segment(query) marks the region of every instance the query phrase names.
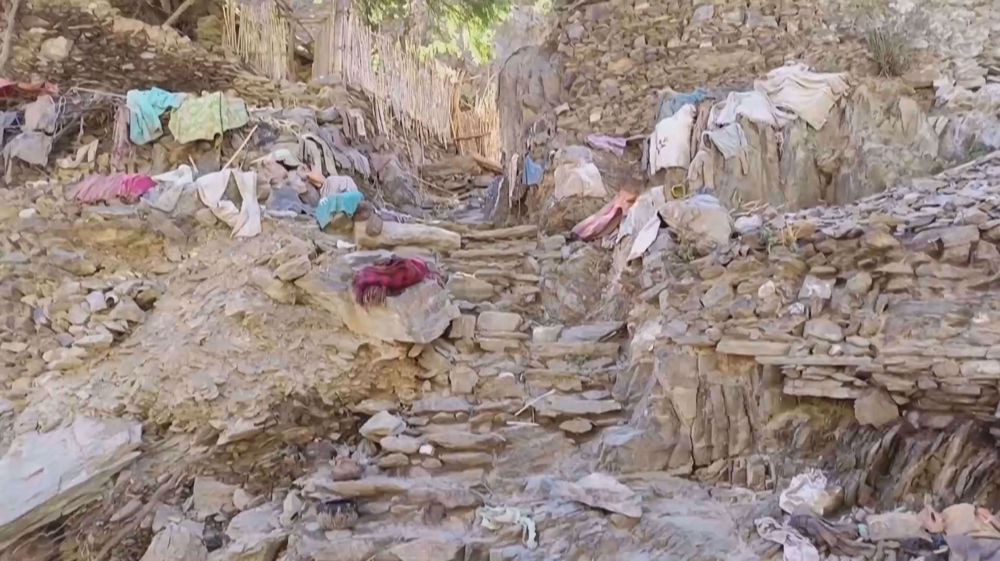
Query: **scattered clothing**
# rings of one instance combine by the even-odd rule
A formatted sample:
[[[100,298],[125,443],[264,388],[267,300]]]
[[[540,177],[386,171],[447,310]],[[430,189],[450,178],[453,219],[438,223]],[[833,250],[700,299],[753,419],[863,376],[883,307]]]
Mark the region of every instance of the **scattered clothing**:
[[[366,307],[370,305],[381,305],[388,296],[397,296],[408,288],[421,282],[427,278],[436,276],[422,260],[414,258],[403,258],[393,257],[386,263],[367,266],[354,273],[353,280],[353,291],[356,302]]]
[[[255,172],[245,172],[226,169],[205,175],[196,180],[199,198],[213,213],[217,218],[232,227],[232,237],[253,237],[261,232],[261,212],[257,197]],[[235,180],[242,201],[239,210],[232,201],[223,199],[231,179]]]
[[[315,210],[315,217],[321,229],[325,228],[332,220],[333,216],[338,213],[342,213],[353,217],[364,197],[362,193],[358,191],[352,191],[332,195],[321,198],[318,205]]]
[[[595,239],[609,232],[617,227],[636,199],[635,194],[623,190],[616,194],[615,198],[594,214],[588,217],[576,225],[572,230],[571,234],[573,238],[588,241]]]
[[[658,110],[657,121],[661,121],[672,116],[685,105],[696,105],[710,96],[709,92],[699,88],[691,92],[669,94],[661,98]]]
[[[158,184],[143,197],[144,203],[152,207],[167,213],[173,213],[184,195],[193,192],[197,189],[194,183],[193,170],[186,163],[171,171],[151,177]]]
[[[301,160],[324,176],[337,175],[338,171],[336,159],[332,146],[319,136],[307,133],[300,135],[299,146],[299,156]]]
[[[829,496],[826,490],[827,478],[820,470],[810,469],[793,477],[787,488],[781,492],[779,499],[779,505],[782,510],[791,515],[812,513],[822,515],[823,506],[829,501]],[[705,204],[711,203],[706,199]]]
[[[666,196],[663,186],[653,188],[639,196],[622,221],[617,236],[616,243],[620,243],[626,236],[632,236],[632,243],[627,261],[631,261],[642,256],[656,240],[662,222],[657,211],[666,203]]]
[[[68,156],[57,160],[56,165],[63,169],[74,169],[79,167],[85,162],[90,163],[95,160],[99,141],[96,139],[78,148],[74,156]]]
[[[813,515],[804,514],[791,516],[786,526],[794,530],[814,544],[823,544],[832,554],[851,557],[863,557],[874,552],[874,547],[870,544],[858,541],[859,535],[857,525],[852,523],[840,524],[834,524]]]
[[[34,97],[40,95],[49,95],[53,96],[58,95],[59,90],[57,86],[49,82],[30,83],[20,82],[16,82],[0,78],[0,99],[8,99],[26,97]]]
[[[849,89],[846,73],[817,73],[810,71],[805,64],[792,64],[775,69],[768,73],[766,79],[755,81],[755,89],[767,94],[774,106],[790,111],[804,120],[815,129],[821,129],[826,122],[830,111],[836,103]]]
[[[105,202],[117,199],[130,203],[136,202],[143,195],[157,185],[150,176],[138,174],[114,174],[109,176],[95,175],[89,177],[77,184],[73,190],[73,198],[80,204],[93,204],[99,202]]]
[[[5,177],[7,181],[11,181],[13,169],[10,160],[16,158],[29,164],[43,166],[47,165],[53,142],[52,135],[55,131],[58,123],[59,110],[54,100],[49,95],[43,95],[24,107],[24,122],[21,128],[22,132],[13,138],[3,149],[2,153],[6,172]]]
[[[714,106],[712,124],[722,126],[738,123],[739,117],[744,117],[753,122],[774,127],[779,127],[794,119],[794,115],[789,114],[776,108],[766,93],[757,90],[745,92],[731,92],[724,101]]]
[[[786,524],[782,525],[772,518],[766,517],[755,520],[755,524],[758,534],[766,540],[779,544],[783,547],[783,561],[819,561],[820,557],[817,548],[797,531]]]
[[[742,126],[738,123],[731,123],[720,128],[713,129],[705,132],[705,136],[709,138],[723,156],[724,158],[729,159],[735,157],[740,157],[741,161],[746,160],[746,153],[749,143]]]
[[[677,167],[687,169],[691,161],[690,150],[691,136],[696,110],[695,106],[689,104],[683,106],[672,116],[662,120],[657,124],[649,141],[649,175],[655,174],[659,170]]]
[[[523,182],[525,186],[533,186],[538,185],[541,183],[544,173],[544,167],[533,160],[529,157],[525,157],[524,163]]]
[[[521,538],[527,549],[536,549],[538,545],[535,523],[531,518],[523,514],[519,509],[511,507],[491,507],[485,506],[477,509],[476,513],[480,520],[480,525],[484,528],[495,531],[507,526],[521,527]]]
[[[50,135],[55,133],[58,122],[59,110],[55,101],[51,96],[43,95],[24,107],[24,124],[21,130],[28,131],[36,131],[45,133]]]
[[[293,188],[285,187],[281,188],[272,189],[266,203],[266,208],[269,213],[286,213],[290,216],[307,215],[314,215],[314,208],[302,202],[297,192]]]
[[[9,128],[13,128],[17,120],[19,114],[15,111],[0,111],[0,149],[4,146],[5,131]]]
[[[587,143],[592,147],[610,152],[620,157],[624,155],[624,150],[627,142],[625,138],[615,137],[599,134],[589,134],[586,139]]]
[[[340,176],[336,175],[325,178],[319,194],[323,197],[327,197],[339,194],[354,192],[358,192],[359,190],[354,180],[349,176]]]
[[[128,90],[126,97],[126,105],[129,112],[129,137],[132,143],[139,145],[146,144],[162,136],[162,126],[159,117],[168,110],[181,106],[184,96],[180,94],[175,94],[155,87],[147,90]]]
[[[245,104],[242,99],[224,96],[221,91],[201,96],[186,96],[180,106],[172,112],[168,126],[171,133],[178,142],[183,144],[199,140],[211,140],[227,131],[244,126],[249,120],[249,115]]]

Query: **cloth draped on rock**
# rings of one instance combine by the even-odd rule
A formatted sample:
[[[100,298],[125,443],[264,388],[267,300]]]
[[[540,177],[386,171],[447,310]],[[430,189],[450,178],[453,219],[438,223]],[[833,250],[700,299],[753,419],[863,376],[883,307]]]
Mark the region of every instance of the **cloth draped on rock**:
[[[625,191],[619,191],[613,200],[608,203],[597,212],[578,223],[572,230],[572,236],[583,241],[591,241],[612,230],[617,226],[636,200],[636,194]]]
[[[156,183],[150,176],[139,174],[115,174],[110,176],[98,175],[90,176],[77,184],[73,191],[73,197],[78,203],[89,204],[116,199],[131,203],[136,201],[143,195],[155,187]]]
[[[179,143],[187,143],[199,140],[211,140],[226,131],[244,126],[249,122],[249,116],[245,103],[240,98],[226,97],[221,91],[201,96],[187,96],[179,107],[172,112],[168,126],[171,133]]]
[[[353,292],[356,302],[365,306],[373,304],[382,304],[387,296],[397,296],[408,288],[421,282],[426,278],[436,276],[430,270],[426,263],[419,259],[393,257],[388,263],[371,265],[365,267],[355,272],[353,278]]]
[[[353,217],[364,197],[362,193],[358,191],[350,191],[324,197],[320,200],[315,210],[315,217],[321,229],[324,228],[331,222],[334,215],[340,212]]]
[[[691,159],[691,136],[697,111],[694,105],[689,104],[684,106],[671,116],[662,120],[657,124],[649,141],[649,172],[651,176],[661,169],[678,168],[688,169]]]
[[[184,95],[176,94],[155,87],[147,90],[131,90],[127,92],[126,103],[129,113],[129,137],[132,143],[139,145],[146,144],[162,136],[162,126],[160,122],[160,116],[168,110],[179,107],[182,103]]]
[[[826,122],[830,111],[840,97],[850,89],[846,73],[813,73],[805,64],[791,64],[770,71],[765,79],[755,81],[755,89],[767,94],[774,106],[791,112],[804,120],[815,129],[821,129]]]

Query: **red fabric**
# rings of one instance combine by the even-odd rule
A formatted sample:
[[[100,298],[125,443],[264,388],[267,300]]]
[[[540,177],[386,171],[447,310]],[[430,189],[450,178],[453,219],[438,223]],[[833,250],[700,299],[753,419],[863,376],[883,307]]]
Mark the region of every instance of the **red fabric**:
[[[573,237],[585,241],[590,241],[614,229],[631,207],[636,198],[636,194],[625,191],[619,191],[614,199],[596,213],[588,217],[576,225],[572,230]]]
[[[400,294],[407,288],[421,282],[426,278],[435,276],[422,260],[409,258],[394,258],[386,264],[367,266],[354,273],[353,282],[353,290],[356,301],[362,305],[375,304],[381,304],[387,296],[396,296]]]
[[[27,83],[20,83],[0,78],[0,99],[5,99],[17,97],[44,95],[58,95],[58,87],[48,82],[35,84]]]
[[[74,197],[78,203],[89,204],[105,201],[109,201],[116,198],[128,202],[135,202],[144,194],[153,188],[156,184],[149,176],[138,174],[129,175],[116,174],[108,176],[94,175],[83,180],[75,186]]]

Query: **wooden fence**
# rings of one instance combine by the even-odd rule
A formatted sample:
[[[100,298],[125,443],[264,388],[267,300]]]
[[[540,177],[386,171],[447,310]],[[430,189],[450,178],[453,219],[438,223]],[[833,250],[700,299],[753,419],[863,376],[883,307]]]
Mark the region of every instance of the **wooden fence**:
[[[289,21],[280,11],[275,2],[264,0],[226,0],[223,4],[224,32],[224,39],[227,46],[256,71],[273,80],[280,81],[292,76],[293,36]]]
[[[313,78],[320,81],[335,80],[360,88],[372,99],[377,125],[383,134],[425,140],[435,139],[446,145],[455,143],[462,153],[474,152],[498,162],[500,158],[500,147],[495,84],[477,97],[471,108],[463,109],[460,103],[461,78],[457,72],[435,60],[425,60],[392,38],[371,30],[340,1],[323,26],[314,48]]]

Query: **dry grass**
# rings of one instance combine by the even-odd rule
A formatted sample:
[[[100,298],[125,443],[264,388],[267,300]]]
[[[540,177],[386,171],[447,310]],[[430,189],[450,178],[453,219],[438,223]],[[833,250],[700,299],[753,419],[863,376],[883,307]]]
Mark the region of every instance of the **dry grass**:
[[[866,41],[869,52],[877,65],[881,76],[890,77],[898,77],[907,71],[913,62],[913,51],[909,39],[902,29],[897,26],[880,26],[870,30],[866,34]]]

